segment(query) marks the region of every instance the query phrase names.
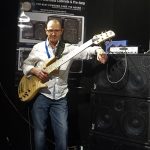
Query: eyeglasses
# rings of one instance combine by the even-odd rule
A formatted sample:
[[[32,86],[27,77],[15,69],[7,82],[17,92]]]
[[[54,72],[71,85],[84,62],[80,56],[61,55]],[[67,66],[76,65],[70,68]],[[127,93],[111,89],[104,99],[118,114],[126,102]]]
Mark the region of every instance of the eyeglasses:
[[[51,29],[47,30],[47,32],[51,33],[55,33],[53,32],[57,33],[61,31],[61,29],[57,29],[53,30],[54,29]]]

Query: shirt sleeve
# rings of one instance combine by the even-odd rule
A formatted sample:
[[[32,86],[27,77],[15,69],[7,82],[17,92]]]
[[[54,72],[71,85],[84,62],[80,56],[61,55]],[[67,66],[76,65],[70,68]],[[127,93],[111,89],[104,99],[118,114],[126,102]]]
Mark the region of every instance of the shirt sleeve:
[[[37,62],[38,62],[37,51],[36,53],[37,49],[37,46],[35,45],[31,51],[26,59],[24,60],[22,68],[23,72],[25,75],[29,75],[30,70],[35,67]]]
[[[87,48],[80,53],[74,58],[76,59],[90,59],[95,55],[96,55],[99,48],[99,46],[91,46]]]

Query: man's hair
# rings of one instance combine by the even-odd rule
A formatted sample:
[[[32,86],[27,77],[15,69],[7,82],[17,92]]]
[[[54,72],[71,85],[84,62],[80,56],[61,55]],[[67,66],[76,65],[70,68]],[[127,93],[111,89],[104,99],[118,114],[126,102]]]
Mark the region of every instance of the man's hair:
[[[63,27],[63,20],[61,19],[56,18],[53,18],[49,19],[46,23],[46,28],[49,21],[52,21],[59,22],[59,23],[62,29]]]

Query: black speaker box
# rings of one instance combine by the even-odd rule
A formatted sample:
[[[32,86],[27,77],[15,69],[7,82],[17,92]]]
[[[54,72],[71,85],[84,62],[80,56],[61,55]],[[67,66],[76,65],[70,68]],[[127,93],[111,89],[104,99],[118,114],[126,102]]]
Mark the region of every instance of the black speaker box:
[[[122,140],[118,138],[119,139],[116,139],[105,137],[95,134],[91,134],[89,140],[90,140],[88,148],[89,146],[89,149],[87,150],[150,150],[150,147],[148,146],[143,145],[145,144],[141,145],[143,144],[138,144],[131,142]]]
[[[74,87],[70,88],[69,92],[67,96],[68,96],[68,104],[69,114],[68,118],[69,128],[69,138],[68,136],[69,142],[69,146],[73,146],[86,145],[88,139],[90,123],[90,114],[91,116],[90,109],[90,93],[85,92],[85,89],[82,87]]]
[[[94,133],[96,133],[100,135],[107,136],[113,138],[119,138],[126,141],[134,142],[136,143],[149,145],[150,143],[150,100],[143,99],[139,98],[134,98],[122,96],[112,95],[107,95],[93,92],[92,96],[91,97],[92,105],[92,109],[91,113],[92,113],[91,125],[90,130]]]
[[[150,96],[150,69],[150,55],[146,54],[112,54],[114,55],[110,55],[109,59],[106,65],[103,66],[96,63],[92,65],[96,67],[95,68],[96,72],[94,76],[95,87],[98,92],[110,94],[125,96],[143,98],[149,98]]]

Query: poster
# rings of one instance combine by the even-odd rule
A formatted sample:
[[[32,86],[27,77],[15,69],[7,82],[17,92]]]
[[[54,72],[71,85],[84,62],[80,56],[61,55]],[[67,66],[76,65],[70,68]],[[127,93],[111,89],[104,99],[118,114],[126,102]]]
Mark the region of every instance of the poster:
[[[76,15],[85,16],[86,10],[86,1],[84,0],[32,0],[32,11],[39,11],[51,13],[56,14],[65,14]]]

